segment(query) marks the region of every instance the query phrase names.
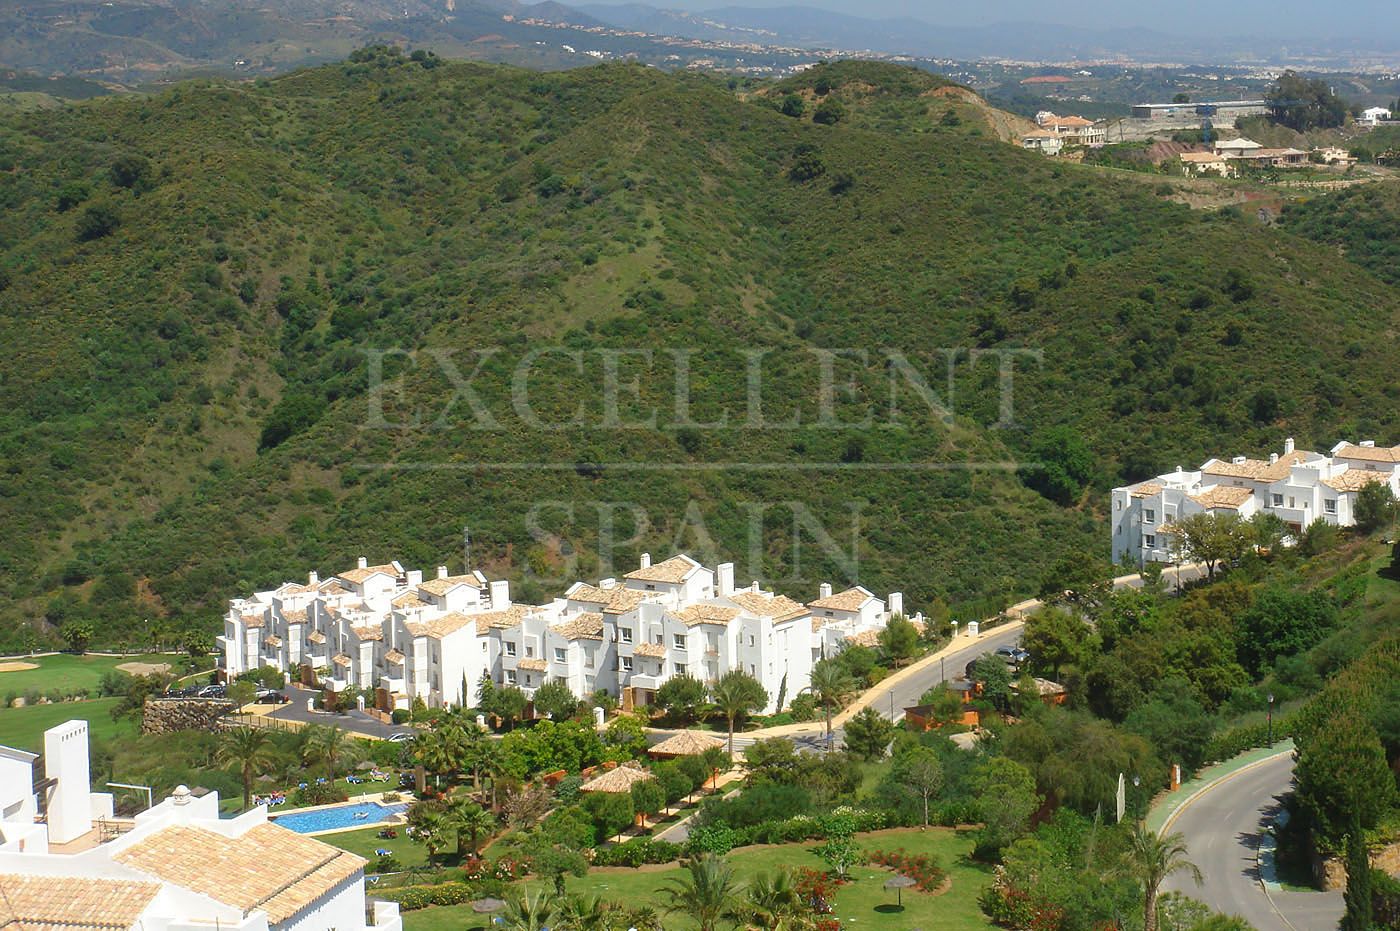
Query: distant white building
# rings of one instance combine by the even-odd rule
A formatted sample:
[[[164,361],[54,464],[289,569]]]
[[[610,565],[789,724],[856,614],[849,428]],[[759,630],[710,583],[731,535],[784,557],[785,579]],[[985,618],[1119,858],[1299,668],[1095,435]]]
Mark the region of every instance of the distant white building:
[[[792,698],[808,685],[813,663],[853,642],[871,642],[892,615],[904,613],[903,594],[894,591],[885,601],[860,586],[836,593],[825,583],[809,605],[763,589],[758,581],[737,589],[731,562],[711,569],[683,553],[657,563],[643,553],[636,568],[619,579],[572,583],[561,596],[544,605],[513,604],[507,581],[489,581],[479,572],[451,577],[443,566],[431,580],[396,563],[370,567],[366,561],[323,582],[312,572],[306,584],[292,583],[231,601],[220,643],[223,670],[231,675],[270,665],[302,681],[337,692],[350,688],[374,690],[375,704],[385,710],[407,707],[417,698],[434,707],[472,705],[480,679],[520,687],[529,696],[548,680],[562,681],[580,698],[602,689],[618,696],[626,707],[649,704],[667,679],[685,674],[709,683],[735,668],[752,674],[767,688],[771,712],[781,692]]]
[[[0,928],[17,931],[191,931],[217,928],[232,931],[402,931],[397,903],[371,902],[372,916],[367,917],[363,858],[270,823],[263,805],[233,819],[220,819],[217,792],[194,798],[186,787],[131,820],[113,817],[111,796],[89,791],[87,722],[71,721],[46,731],[44,758],[0,746]]]
[[[1391,111],[1387,108],[1378,106],[1365,109],[1356,122],[1361,125],[1375,126],[1380,122],[1389,120],[1391,117]]]
[[[1317,519],[1341,526],[1353,525],[1356,494],[1369,483],[1381,482],[1400,495],[1400,446],[1378,447],[1371,441],[1337,443],[1329,455],[1296,449],[1291,438],[1286,441],[1282,454],[1271,454],[1266,461],[1239,456],[1226,460],[1212,458],[1195,471],[1179,469],[1136,484],[1115,488],[1111,494],[1112,551],[1114,563],[1170,562],[1174,559],[1172,525],[1178,520],[1199,513],[1234,514],[1244,520],[1261,511],[1276,515],[1297,533]]]
[[[1037,130],[1025,134],[1021,139],[1021,146],[1026,149],[1038,151],[1045,155],[1050,156],[1058,155],[1064,147],[1064,142],[1058,133],[1048,130]]]
[[[1247,157],[1254,152],[1264,148],[1261,144],[1246,138],[1238,137],[1230,140],[1216,140],[1212,147],[1214,154],[1228,158],[1234,158]]]

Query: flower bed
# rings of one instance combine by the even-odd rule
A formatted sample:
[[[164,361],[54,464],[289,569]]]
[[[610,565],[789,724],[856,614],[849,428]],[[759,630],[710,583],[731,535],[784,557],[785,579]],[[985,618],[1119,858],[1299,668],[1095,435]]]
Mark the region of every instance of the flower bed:
[[[948,875],[935,858],[927,855],[910,854],[902,849],[891,851],[875,850],[870,852],[868,859],[871,863],[882,866],[915,880],[915,888],[927,893],[938,892],[947,879]]]

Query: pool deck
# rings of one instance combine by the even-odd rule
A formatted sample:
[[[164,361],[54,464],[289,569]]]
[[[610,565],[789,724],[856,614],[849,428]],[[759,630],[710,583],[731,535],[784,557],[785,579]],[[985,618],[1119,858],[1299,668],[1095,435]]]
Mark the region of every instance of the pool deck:
[[[273,813],[269,809],[268,820],[274,823],[284,815],[309,813],[367,803],[372,803],[384,806],[396,804],[411,804],[413,798],[403,793],[391,793],[399,796],[396,801],[386,802],[383,797],[384,793],[374,793],[350,797],[346,801],[314,806],[291,808]],[[316,837],[353,831],[362,831],[377,825],[398,827],[408,823],[404,812],[398,812],[385,819],[311,832],[296,832],[308,837]]]

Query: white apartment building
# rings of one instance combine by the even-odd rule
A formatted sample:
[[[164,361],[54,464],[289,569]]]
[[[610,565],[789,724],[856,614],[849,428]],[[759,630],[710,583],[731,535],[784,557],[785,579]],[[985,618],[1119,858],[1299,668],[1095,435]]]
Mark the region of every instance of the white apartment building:
[[[408,707],[418,697],[431,706],[472,706],[480,679],[519,687],[529,695],[548,680],[563,681],[581,698],[601,689],[620,697],[625,707],[649,704],[667,679],[685,674],[710,683],[734,668],[753,674],[768,690],[772,712],[780,694],[793,698],[808,686],[812,664],[852,642],[871,642],[892,615],[904,612],[902,594],[891,593],[888,602],[859,586],[836,594],[824,583],[810,605],[764,590],[758,582],[737,590],[730,562],[711,569],[682,553],[656,564],[644,553],[636,570],[592,584],[578,581],[547,605],[514,605],[506,581],[488,582],[480,572],[451,577],[444,566],[428,581],[394,563],[370,568],[362,558],[356,568],[322,581],[312,572],[306,585],[287,583],[274,590],[231,601],[222,639],[223,667],[231,676],[268,664],[304,682],[338,692],[350,687],[374,690],[381,709]]]
[[[22,931],[63,928],[67,931],[192,931],[216,928],[241,931],[402,931],[396,903],[366,902],[362,858],[270,823],[263,805],[231,820],[219,818],[217,792],[195,798],[186,787],[132,819],[113,818],[111,796],[89,791],[87,722],[74,720],[46,731],[43,757],[0,746],[0,927]]]
[[[1286,439],[1282,454],[1272,453],[1266,461],[1237,455],[1228,460],[1212,458],[1195,471],[1177,470],[1136,484],[1113,489],[1111,496],[1112,553],[1115,564],[1173,561],[1171,525],[1177,520],[1198,513],[1234,514],[1245,520],[1260,511],[1275,514],[1296,532],[1319,519],[1341,526],[1353,525],[1356,494],[1369,483],[1381,482],[1400,495],[1400,446],[1378,448],[1373,441],[1338,442],[1327,455],[1296,449],[1293,439]]]

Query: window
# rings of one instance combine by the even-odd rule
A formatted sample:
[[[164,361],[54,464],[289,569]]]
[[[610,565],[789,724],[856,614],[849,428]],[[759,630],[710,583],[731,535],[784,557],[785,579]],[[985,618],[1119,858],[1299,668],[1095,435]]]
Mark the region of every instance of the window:
[[[595,654],[591,651],[585,651],[584,663],[585,669],[593,669],[595,665]]]
[[[619,628],[619,640],[623,643],[632,643],[633,637],[633,632],[631,628],[622,627],[624,628]]]
[[[687,668],[686,664],[680,663],[675,664],[676,676],[683,676],[687,675]]]
[[[525,679],[525,685],[528,686],[532,685],[532,675],[529,673],[527,673]]]
[[[649,583],[645,585],[645,589],[649,591],[655,591],[655,585]]]
[[[1176,517],[1174,509],[1170,508],[1166,508],[1164,511],[1164,521],[1171,522]]]
[[[832,617],[834,616],[832,611],[828,610],[827,610],[823,612],[825,617]]]
[[[621,669],[625,672],[631,672],[633,669],[633,657],[621,657]]]
[[[505,670],[505,682],[509,685],[514,685],[517,681],[517,672],[514,670]]]
[[[673,637],[673,645],[675,649],[683,651],[686,650],[686,636],[683,634],[675,634]]]
[[[1293,496],[1289,496],[1288,501],[1288,508],[1296,508],[1296,498]]]
[[[1156,544],[1156,539],[1155,535],[1150,534],[1145,536],[1145,543],[1146,547],[1151,548],[1155,548]]]
[[[1329,514],[1336,514],[1337,510],[1337,503],[1335,499],[1324,499],[1324,511]]]
[[[566,648],[554,648],[554,661],[560,663],[565,663],[567,660]]]
[[[525,647],[525,657],[534,657],[535,654],[533,645],[527,644]]]
[[[517,648],[515,643],[510,641],[503,642],[506,656],[513,657],[517,655]]]
[[[1282,507],[1283,505],[1284,498],[1282,494],[1275,493],[1271,495],[1272,503],[1272,507]]]
[[[483,640],[481,643],[481,648],[483,652],[487,652],[489,645],[488,641]]]
[[[750,634],[749,638],[749,647],[753,647],[757,644],[754,636]]]
[[[660,646],[664,644],[664,637],[662,633],[658,633],[654,635],[653,642],[655,645]]]
[[[1144,509],[1143,514],[1143,522],[1146,524],[1151,524],[1155,522],[1155,509]]]

